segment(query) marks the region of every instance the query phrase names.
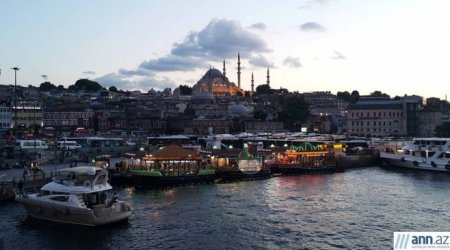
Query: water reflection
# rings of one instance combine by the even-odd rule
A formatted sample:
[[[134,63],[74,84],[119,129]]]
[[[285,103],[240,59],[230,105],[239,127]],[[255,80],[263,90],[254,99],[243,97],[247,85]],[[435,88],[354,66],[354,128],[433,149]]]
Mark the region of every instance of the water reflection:
[[[116,190],[120,198],[130,200],[134,213],[127,224],[101,228],[85,228],[25,220],[25,210],[18,204],[12,203],[1,206],[0,223],[3,228],[0,232],[0,238],[5,239],[5,249],[25,248],[36,249],[237,249],[331,249],[335,248],[354,249],[385,249],[392,248],[392,231],[444,231],[450,227],[450,223],[447,219],[450,215],[448,193],[450,189],[449,176],[437,173],[398,171],[376,168],[367,168],[331,175],[299,176],[282,177],[250,182],[241,182],[213,185],[194,185],[151,190],[135,190],[131,188]]]

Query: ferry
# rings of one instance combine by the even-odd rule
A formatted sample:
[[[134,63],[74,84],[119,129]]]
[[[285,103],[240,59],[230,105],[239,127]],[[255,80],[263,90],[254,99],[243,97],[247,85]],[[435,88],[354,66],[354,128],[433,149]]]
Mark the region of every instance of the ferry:
[[[381,155],[382,160],[390,166],[405,168],[434,171],[450,172],[450,138],[413,138],[412,142],[408,145],[396,151],[382,152]]]

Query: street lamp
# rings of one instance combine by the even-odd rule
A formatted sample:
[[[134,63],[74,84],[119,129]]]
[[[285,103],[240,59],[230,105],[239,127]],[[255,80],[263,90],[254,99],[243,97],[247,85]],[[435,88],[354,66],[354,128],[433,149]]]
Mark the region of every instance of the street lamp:
[[[14,121],[14,131],[16,130],[17,126],[17,98],[16,94],[17,82],[17,71],[21,70],[20,69],[20,68],[16,66],[17,67],[10,68],[15,71],[15,77],[14,94],[14,110],[15,114]]]

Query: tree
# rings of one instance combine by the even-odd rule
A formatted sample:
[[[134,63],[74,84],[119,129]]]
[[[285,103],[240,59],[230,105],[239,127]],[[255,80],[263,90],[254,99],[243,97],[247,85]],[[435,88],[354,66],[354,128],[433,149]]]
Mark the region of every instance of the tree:
[[[236,133],[243,132],[243,125],[244,125],[242,121],[237,117],[235,118],[233,118],[230,125],[230,132],[232,133]]]
[[[264,121],[266,120],[268,114],[266,112],[259,110],[255,110],[253,116],[254,118],[259,120]]]
[[[296,95],[287,98],[283,106],[279,117],[281,121],[285,122],[285,125],[289,128],[293,129],[297,129],[297,124],[302,123],[306,121],[310,115],[309,107],[308,103],[304,100],[303,96]]]
[[[351,103],[353,104],[357,102],[359,100],[360,96],[359,92],[357,90],[353,90],[355,91],[352,91],[351,96]]]
[[[440,125],[435,128],[436,134],[439,137],[450,137],[450,122],[446,122]]]
[[[109,91],[112,92],[117,92],[118,90],[115,86],[111,86],[110,88],[109,86]]]
[[[383,93],[380,91],[377,90],[371,93],[370,94],[371,97],[391,97],[388,95],[389,94]]]
[[[179,87],[180,93],[180,95],[191,95],[193,91],[194,90],[190,87],[186,85],[180,85]]]
[[[352,98],[349,92],[347,91],[343,91],[345,92],[337,92],[337,99],[343,100],[349,102],[353,101],[352,100]]]
[[[51,83],[47,81],[42,83],[41,83],[39,87],[40,92],[41,91],[45,91],[44,92],[52,90],[57,88],[56,86]]]
[[[79,90],[90,92],[98,92],[98,91],[103,89],[103,87],[98,83],[94,81],[92,81],[88,79],[78,79],[74,85],[70,85],[68,89],[71,91],[81,91]]]
[[[58,85],[57,90],[62,91],[65,89],[63,85]]]
[[[270,86],[266,84],[261,85],[257,86],[256,91],[256,95],[265,94],[270,94],[274,93],[274,90],[270,88]]]

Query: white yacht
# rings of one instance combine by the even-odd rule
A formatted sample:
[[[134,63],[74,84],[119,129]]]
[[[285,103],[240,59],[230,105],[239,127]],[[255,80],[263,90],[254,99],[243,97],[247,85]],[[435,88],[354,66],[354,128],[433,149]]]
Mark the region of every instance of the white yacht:
[[[425,170],[450,172],[450,138],[414,138],[412,142],[408,145],[395,152],[388,153],[384,152],[379,156],[389,165],[399,167]]]
[[[106,191],[113,189],[108,183],[108,174],[106,170],[98,167],[75,167],[60,170],[51,182],[42,187],[38,193],[29,195],[21,193],[16,196],[16,200],[24,205],[27,211],[29,216],[40,219],[66,223],[93,226],[97,226],[127,220],[131,214],[130,207],[127,203],[117,200],[117,196],[113,196],[110,200],[107,196]]]

